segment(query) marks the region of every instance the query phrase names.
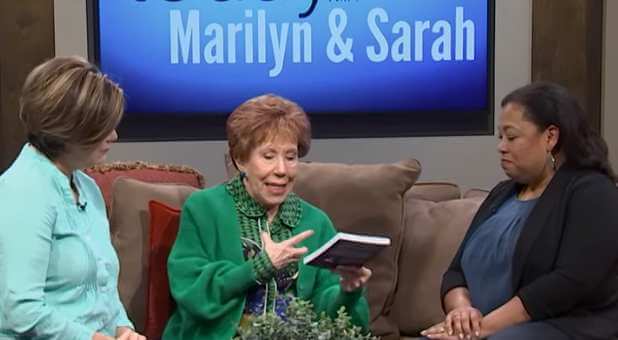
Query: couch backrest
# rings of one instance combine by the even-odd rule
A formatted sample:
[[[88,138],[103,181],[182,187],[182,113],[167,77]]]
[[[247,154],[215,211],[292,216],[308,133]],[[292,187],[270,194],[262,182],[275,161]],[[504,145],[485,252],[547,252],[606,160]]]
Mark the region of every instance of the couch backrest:
[[[461,192],[459,186],[456,184],[448,182],[432,181],[419,181],[414,184],[406,194],[407,197],[436,202],[451,200],[461,198]]]
[[[439,294],[442,277],[457,250],[464,235],[474,215],[485,197],[480,194],[470,198],[454,199],[436,202],[420,198],[411,190],[405,197],[405,231],[399,261],[399,280],[390,316],[397,324],[402,334],[415,335],[420,331],[444,319]]]

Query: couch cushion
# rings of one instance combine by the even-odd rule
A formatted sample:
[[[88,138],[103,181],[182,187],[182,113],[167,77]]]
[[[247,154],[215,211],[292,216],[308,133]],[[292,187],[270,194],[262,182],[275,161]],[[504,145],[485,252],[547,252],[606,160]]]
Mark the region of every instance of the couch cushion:
[[[157,340],[161,338],[164,329],[167,321],[175,307],[175,303],[170,293],[167,269],[167,261],[168,257],[177,235],[179,227],[180,214],[181,210],[166,205],[157,201],[149,201],[150,225],[150,249],[148,277],[148,282],[146,314],[146,320],[144,334],[149,340]]]
[[[479,197],[484,199],[485,198],[488,196],[489,192],[489,190],[474,188],[467,190],[462,197],[465,198]]]
[[[145,321],[147,284],[149,249],[150,240],[149,235],[150,219],[148,209],[148,202],[153,199],[173,207],[181,207],[189,194],[197,189],[193,187],[184,185],[145,183],[131,178],[120,177],[114,182],[112,190],[112,215],[110,221],[110,229],[112,237],[112,242],[118,254],[120,265],[119,290],[120,297],[130,317],[138,331],[143,332]]]
[[[413,198],[438,202],[461,198],[461,192],[459,186],[453,183],[445,182],[431,182],[416,182],[407,194]]]
[[[128,177],[140,180],[140,181],[156,183],[180,183],[199,188],[204,188],[205,182],[203,175],[195,169],[188,166],[174,165],[153,164],[139,161],[133,162],[116,162],[97,165],[91,168],[86,169],[85,172],[95,180],[101,191],[104,198],[109,215],[111,216],[110,208],[111,206],[112,186],[117,177]]]
[[[479,197],[436,202],[416,199],[412,192],[405,196],[405,235],[399,258],[399,280],[394,302],[391,309],[393,318],[398,324],[402,334],[415,335],[421,330],[443,320],[444,316],[441,307],[439,294],[442,276],[452,259],[474,215],[478,209],[483,199]]]
[[[416,181],[420,173],[420,164],[415,160],[405,160],[395,164],[351,165],[331,163],[300,163],[294,191],[301,197],[324,210],[329,216],[338,230],[349,232],[388,236],[391,240],[391,246],[383,251],[367,265],[374,271],[368,287],[368,298],[371,309],[372,331],[378,335],[385,335],[396,331],[396,327],[383,317],[390,305],[397,279],[397,264],[403,229],[403,195]]]

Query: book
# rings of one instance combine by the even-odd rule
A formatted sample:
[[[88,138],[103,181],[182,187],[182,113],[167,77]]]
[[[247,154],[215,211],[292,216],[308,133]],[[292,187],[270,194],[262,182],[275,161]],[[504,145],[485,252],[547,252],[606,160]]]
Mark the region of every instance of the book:
[[[389,237],[372,236],[348,233],[339,232],[321,247],[305,257],[303,261],[305,265],[310,265],[324,267],[332,269],[340,265],[361,267],[362,266],[384,248],[390,245],[391,242]]]

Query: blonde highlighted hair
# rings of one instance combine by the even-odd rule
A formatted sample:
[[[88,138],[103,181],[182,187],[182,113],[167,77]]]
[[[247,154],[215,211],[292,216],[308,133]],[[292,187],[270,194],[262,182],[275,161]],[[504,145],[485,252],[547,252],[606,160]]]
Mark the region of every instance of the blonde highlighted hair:
[[[124,111],[125,101],[122,89],[98,70],[95,66],[82,58],[75,57],[56,57],[34,68],[26,78],[21,94],[19,115],[26,131],[28,141],[52,160],[64,153],[66,143],[88,147],[102,141],[118,126]]]

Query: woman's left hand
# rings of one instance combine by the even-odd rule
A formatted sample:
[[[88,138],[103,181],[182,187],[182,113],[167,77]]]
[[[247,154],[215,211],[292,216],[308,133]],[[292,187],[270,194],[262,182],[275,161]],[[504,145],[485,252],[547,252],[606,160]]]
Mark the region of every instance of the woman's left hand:
[[[425,337],[429,339],[450,340],[461,340],[459,336],[453,335],[449,335],[446,328],[445,322],[443,321],[427,329],[422,331],[420,334]]]
[[[136,332],[132,329],[128,327],[118,327],[116,333],[116,339],[119,340],[146,340],[146,337]]]
[[[340,283],[342,290],[346,292],[351,292],[355,290],[365,286],[372,274],[371,270],[365,267],[343,266],[337,266],[334,270],[335,273],[339,274],[341,278]]]

